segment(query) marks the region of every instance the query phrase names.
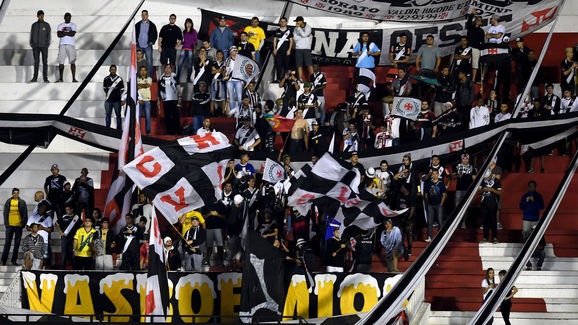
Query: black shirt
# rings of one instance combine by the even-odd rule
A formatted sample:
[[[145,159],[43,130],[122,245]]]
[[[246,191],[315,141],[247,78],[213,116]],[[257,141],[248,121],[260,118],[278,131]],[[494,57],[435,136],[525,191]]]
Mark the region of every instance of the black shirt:
[[[444,103],[452,101],[452,96],[454,89],[452,79],[449,75],[447,76],[443,76],[443,75],[437,79],[440,86],[436,87],[435,101]]]
[[[459,65],[457,61],[459,60],[454,61],[456,62],[456,68],[460,71],[469,72],[470,68],[471,68],[471,64],[472,48],[469,46],[465,48],[461,47],[463,46],[459,46],[455,49],[454,53],[455,55],[459,55],[470,56],[470,59],[461,59],[459,63]],[[468,50],[466,52],[466,49],[470,49]]]
[[[458,114],[456,109],[454,108],[452,111],[447,113],[440,117],[436,124],[438,125],[438,132],[442,135],[446,135],[451,134],[457,131],[462,130],[462,120]]]
[[[395,45],[391,45],[390,50],[390,54],[393,54],[393,59],[396,60],[404,60],[408,55],[409,57],[411,53],[411,49],[410,46],[407,42],[403,45],[399,44],[401,43],[396,43]],[[397,55],[401,52],[403,52],[404,53],[400,55],[400,57],[396,59]]]
[[[324,127],[319,127],[318,132],[311,131],[309,134],[309,143],[312,153],[316,154],[319,157],[328,150],[328,146],[327,142],[326,137],[331,131]]]
[[[286,53],[289,48],[290,41],[293,37],[293,32],[290,28],[286,28],[286,30],[277,29],[274,34],[276,39],[277,39],[277,45],[279,46],[281,38],[282,38],[288,30],[288,35],[285,40],[280,47],[278,51],[278,53]]]
[[[105,100],[111,102],[120,102],[122,94],[124,90],[124,85],[123,81],[120,76],[116,75],[109,75],[104,78],[103,85],[103,89],[106,95]]]
[[[312,89],[313,93],[318,97],[324,97],[324,89],[320,89],[316,91],[313,91],[316,88],[327,84],[327,81],[325,75],[321,72],[311,74],[310,81],[312,84]]]
[[[255,48],[254,48],[253,44],[252,44],[248,42],[244,43],[240,42],[237,45],[238,50],[238,54],[242,55],[249,58],[252,58],[252,53],[255,52]]]
[[[179,40],[183,41],[182,31],[178,26],[174,25],[167,24],[162,27],[159,36],[162,40],[161,47],[166,48],[175,47],[175,46]]]
[[[351,166],[353,168],[359,169],[357,170],[360,172],[361,176],[364,176],[365,174],[365,170],[364,166],[360,163],[359,162],[354,165],[352,163]]]
[[[213,76],[212,71],[212,63],[208,57],[205,61],[207,62],[205,66],[204,65],[204,70],[202,75],[199,79],[197,83],[197,86],[200,81],[202,81],[206,82],[208,87],[211,84]],[[196,57],[194,61],[195,78],[196,80],[197,76],[200,72],[203,67],[203,66],[199,65],[201,64],[201,59],[200,57]]]
[[[48,198],[52,203],[56,203],[55,201],[60,199],[60,197],[64,189],[64,183],[66,182],[66,178],[62,175],[56,175],[58,176],[51,175],[47,177],[44,184],[44,188],[49,189],[47,194]]]
[[[339,267],[344,267],[344,260],[346,249],[341,249],[341,244],[336,238],[332,237],[327,242],[327,253],[326,260],[328,266]],[[335,251],[337,255],[333,256],[333,254]]]
[[[574,62],[570,61],[567,61],[566,59],[562,61],[561,66],[561,86],[562,90],[564,90],[569,87],[572,88],[572,92],[573,92],[575,72],[576,69],[568,74],[569,75],[564,75],[564,71],[568,70],[572,66]],[[570,76],[571,75],[573,76],[570,78],[570,82],[567,81]]]
[[[60,228],[61,232],[65,232],[69,225],[73,222],[75,215],[64,215],[58,218],[57,217],[56,223]],[[82,221],[78,217],[74,225],[66,236],[66,238],[71,239],[73,239],[76,233],[76,232],[82,223]]]
[[[222,80],[224,77],[222,72],[221,71],[221,70],[224,66],[225,61],[223,60],[220,62],[216,61],[212,61],[211,64],[211,69],[210,69],[212,72],[212,67],[213,67],[218,70],[219,76],[215,79],[219,80]],[[213,73],[211,78],[214,78],[215,74],[214,75]]]
[[[316,95],[311,93],[307,95],[307,94],[304,93],[299,96],[298,101],[299,107],[302,107],[304,112],[303,117],[305,119],[311,119],[315,118],[315,110],[318,108],[316,107],[307,108],[303,106],[310,105],[317,105],[318,104]]]
[[[482,197],[481,204],[482,206],[497,207],[499,196],[492,192],[482,192]],[[492,177],[490,180],[486,179],[483,180],[481,185],[482,189],[489,188],[493,188],[496,190],[501,190],[501,183],[499,179]]]
[[[372,264],[373,242],[373,236],[363,236],[355,243],[355,251],[357,255],[357,260],[358,264]]]
[[[458,175],[456,187],[456,191],[466,191],[467,189],[473,181],[473,176],[477,174],[476,168],[471,164],[465,166],[460,163],[455,168],[457,176]]]
[[[195,92],[192,98],[193,112],[194,115],[207,116],[211,115],[210,114],[210,104],[211,98],[210,94],[206,92],[203,93],[199,92]]]
[[[485,34],[484,30],[480,27],[476,27],[474,22],[475,16],[470,14],[466,23],[467,34],[468,44],[474,48],[478,49],[482,49],[484,42],[485,38]]]
[[[528,53],[531,50],[527,47],[525,45],[522,49],[517,47],[513,49],[511,54],[512,58],[516,63],[516,67],[519,69],[523,69],[525,73],[530,73]]]

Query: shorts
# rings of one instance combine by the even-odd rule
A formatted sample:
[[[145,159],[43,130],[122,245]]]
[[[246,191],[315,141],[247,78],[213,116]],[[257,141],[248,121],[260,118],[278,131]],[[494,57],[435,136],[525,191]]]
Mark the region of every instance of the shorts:
[[[59,46],[58,57],[58,61],[61,65],[65,64],[65,63],[67,56],[70,64],[75,64],[76,58],[76,50],[74,45],[70,45],[64,44]]]
[[[479,65],[480,54],[480,50],[475,48],[472,48],[471,52],[472,66],[473,69],[478,69]]]
[[[216,242],[216,246],[221,247],[223,246],[223,230],[221,229],[207,229],[206,232],[206,246],[210,248],[215,246],[212,243]]]
[[[39,270],[41,266],[41,263],[42,259],[36,258],[34,257],[32,253],[28,252],[26,252],[25,255],[30,255],[30,259],[32,263],[31,269],[34,270]]]
[[[307,49],[296,49],[295,51],[296,67],[308,66],[312,66],[312,59],[311,50]]]

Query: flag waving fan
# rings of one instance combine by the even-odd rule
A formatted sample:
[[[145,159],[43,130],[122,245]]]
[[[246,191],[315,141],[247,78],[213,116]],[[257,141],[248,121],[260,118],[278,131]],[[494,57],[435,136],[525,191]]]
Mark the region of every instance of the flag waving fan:
[[[164,249],[155,208],[153,206],[151,220],[151,227],[149,245],[149,264],[146,283],[145,315],[169,315],[169,292],[168,279],[166,269]],[[149,322],[163,322],[167,319],[159,317],[149,318]]]
[[[213,203],[220,194],[219,186],[223,181],[226,164],[233,154],[233,149],[225,135],[219,132],[207,133],[202,137],[197,135],[186,137],[153,149],[126,165],[123,170],[145,194],[148,198],[153,198],[153,203],[172,225],[176,223],[181,215],[196,209]]]

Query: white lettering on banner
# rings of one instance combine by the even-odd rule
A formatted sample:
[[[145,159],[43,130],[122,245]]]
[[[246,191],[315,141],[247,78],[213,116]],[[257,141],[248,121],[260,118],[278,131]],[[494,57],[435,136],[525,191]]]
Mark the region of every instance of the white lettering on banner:
[[[171,170],[175,165],[169,157],[159,148],[155,148],[124,166],[123,170],[140,188],[144,188],[154,183]]]
[[[356,32],[347,32],[346,43],[342,48],[340,52],[337,56],[337,57],[342,58],[347,58],[349,55],[353,50],[359,41],[360,33]]]
[[[322,55],[324,52],[324,56],[333,57],[335,56],[335,52],[337,41],[339,37],[339,32],[326,32],[319,30],[314,31],[314,36],[313,40],[314,44],[312,54],[317,55]],[[326,39],[329,38],[329,41]]]
[[[155,206],[167,219],[172,224],[177,222],[179,216],[205,205],[205,203],[197,192],[185,178],[181,178],[171,189],[157,194],[153,201]]]

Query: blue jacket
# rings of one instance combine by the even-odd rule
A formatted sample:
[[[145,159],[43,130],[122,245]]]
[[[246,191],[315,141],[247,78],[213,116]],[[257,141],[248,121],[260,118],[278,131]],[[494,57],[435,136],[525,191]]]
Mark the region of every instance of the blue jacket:
[[[544,203],[542,195],[536,192],[526,192],[522,197],[520,203],[520,209],[523,210],[523,220],[534,221],[539,220],[540,214],[540,210],[544,208]],[[533,196],[535,200],[527,202],[526,198]]]
[[[218,50],[224,51],[228,51],[231,46],[233,46],[233,36],[234,38],[233,32],[230,27],[225,27],[223,31],[217,26],[211,33],[210,38],[210,44]]]

